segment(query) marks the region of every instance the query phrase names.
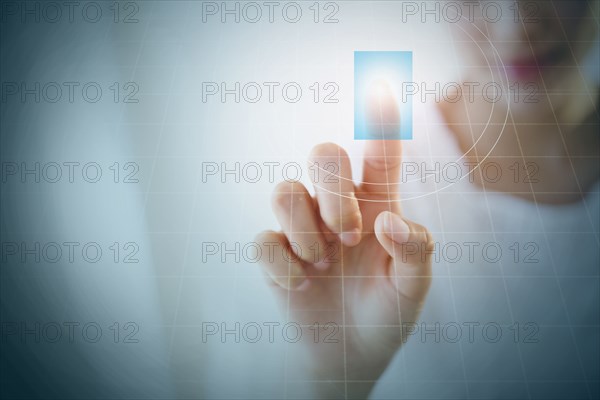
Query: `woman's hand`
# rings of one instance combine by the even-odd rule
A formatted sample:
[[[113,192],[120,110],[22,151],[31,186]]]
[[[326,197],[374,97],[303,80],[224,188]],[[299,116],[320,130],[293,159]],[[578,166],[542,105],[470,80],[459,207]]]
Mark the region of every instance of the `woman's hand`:
[[[287,319],[302,326],[305,334],[296,347],[300,352],[288,356],[288,363],[298,368],[287,377],[313,382],[313,396],[342,396],[351,391],[354,396],[366,397],[406,337],[406,330],[417,319],[430,284],[432,240],[426,228],[403,217],[396,185],[400,175],[401,145],[400,140],[378,141],[371,140],[366,143],[363,182],[356,187],[352,179],[350,161],[345,151],[337,145],[329,143],[316,146],[310,156],[310,169],[319,171],[311,176],[316,193],[313,198],[301,183],[284,182],[278,185],[273,195],[273,209],[282,228],[281,232],[265,231],[255,238],[262,247],[261,265],[271,281],[274,292]],[[333,175],[327,172],[333,170],[340,172]]]

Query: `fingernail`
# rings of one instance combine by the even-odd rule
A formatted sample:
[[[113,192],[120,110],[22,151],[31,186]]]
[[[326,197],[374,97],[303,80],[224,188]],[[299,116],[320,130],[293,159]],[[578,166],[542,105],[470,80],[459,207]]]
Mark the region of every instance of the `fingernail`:
[[[315,268],[319,270],[326,270],[329,265],[329,263],[325,260],[327,259],[324,259],[314,264]]]
[[[340,234],[340,239],[343,244],[347,246],[353,246],[357,245],[360,241],[361,239],[361,233],[360,229],[356,228],[351,231],[347,232],[344,232]]]
[[[389,83],[384,80],[379,80],[370,85],[368,91],[367,108],[366,112],[367,120],[367,131],[371,138],[376,139],[399,139],[400,129],[400,118],[398,106],[394,93]]]
[[[307,290],[310,285],[310,281],[309,279],[305,279],[301,284],[294,289],[296,291],[302,291]]]
[[[410,229],[406,222],[399,216],[390,212],[386,212],[383,221],[383,229],[385,234],[396,243],[404,243],[409,239]]]
[[[298,264],[290,263],[286,268],[278,273],[277,271],[267,270],[268,275],[270,276],[273,281],[283,288],[289,290],[300,290],[300,288],[304,289],[309,281],[305,272]]]

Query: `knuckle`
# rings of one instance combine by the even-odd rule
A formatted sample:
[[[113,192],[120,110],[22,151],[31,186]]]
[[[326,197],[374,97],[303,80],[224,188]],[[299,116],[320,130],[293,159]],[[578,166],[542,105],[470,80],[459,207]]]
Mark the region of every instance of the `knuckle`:
[[[345,228],[352,227],[357,227],[361,224],[362,220],[362,215],[358,209],[352,209],[354,210],[347,211],[340,214],[336,213],[330,213],[322,215],[322,219],[331,230],[337,233],[341,233]]]
[[[254,242],[263,247],[263,243],[270,242],[276,240],[276,237],[277,233],[273,231],[269,230],[265,230],[256,234],[254,237]]]
[[[431,255],[435,249],[435,243],[432,235],[428,229],[424,226],[419,224],[413,223],[413,227],[415,236],[415,242],[421,243],[422,252],[425,259],[429,259]]]
[[[272,195],[272,202],[273,208],[280,210],[287,210],[291,208],[292,202],[305,202],[309,197],[306,189],[300,182],[293,182],[283,181],[277,185]]]
[[[336,157],[347,157],[346,151],[343,148],[336,144],[331,142],[325,142],[327,143],[322,143],[315,146],[311,151],[309,159],[319,159]]]
[[[297,241],[293,242],[298,246],[293,247],[294,252],[298,257],[304,261],[311,263],[315,263],[321,260],[325,256],[326,252],[327,243],[320,238],[316,238],[312,239],[307,237],[298,237]]]
[[[425,243],[425,250],[427,254],[431,254],[434,251],[435,247],[435,243],[433,239],[433,237],[429,230],[425,227],[421,225],[420,226],[422,230],[423,243]]]
[[[434,250],[435,246],[432,235],[426,227],[420,224],[411,221],[405,220],[408,223],[410,231],[410,234],[408,242],[413,246],[420,249],[423,254],[430,254]]]
[[[365,164],[369,166],[369,168],[375,171],[381,172],[390,170],[400,166],[402,160],[398,157],[369,157],[365,159]]]

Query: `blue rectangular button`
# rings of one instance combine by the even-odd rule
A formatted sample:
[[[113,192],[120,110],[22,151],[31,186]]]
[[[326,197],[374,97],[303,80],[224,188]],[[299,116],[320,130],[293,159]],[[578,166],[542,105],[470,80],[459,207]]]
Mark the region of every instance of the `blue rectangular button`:
[[[389,140],[412,139],[412,94],[408,94],[402,89],[409,87],[412,83],[412,51],[354,51],[354,138],[358,140]]]

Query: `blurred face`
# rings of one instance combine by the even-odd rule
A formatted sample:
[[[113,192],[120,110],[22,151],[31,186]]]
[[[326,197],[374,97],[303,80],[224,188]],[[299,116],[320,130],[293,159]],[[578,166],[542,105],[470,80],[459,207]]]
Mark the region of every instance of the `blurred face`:
[[[475,12],[475,22],[467,25],[469,33],[481,44],[483,52],[471,43],[468,50],[477,60],[479,65],[486,65],[484,54],[490,60],[494,60],[494,52],[481,32],[485,34],[494,46],[506,70],[510,82],[538,82],[542,80],[549,91],[560,86],[570,74],[578,74],[577,67],[592,45],[597,33],[597,26],[593,16],[599,1],[589,0],[519,0],[481,0],[478,4],[479,12]],[[496,22],[499,9],[502,17]]]

